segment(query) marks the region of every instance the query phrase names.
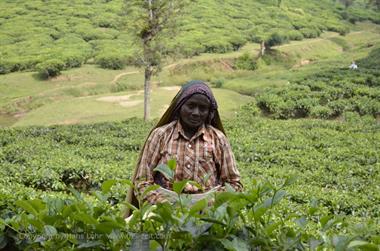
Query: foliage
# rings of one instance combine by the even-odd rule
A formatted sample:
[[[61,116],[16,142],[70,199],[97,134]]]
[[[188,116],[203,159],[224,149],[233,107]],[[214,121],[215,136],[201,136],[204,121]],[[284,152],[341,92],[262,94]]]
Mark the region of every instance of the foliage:
[[[106,53],[108,54],[103,54],[98,56],[95,58],[95,62],[101,66],[103,68],[116,70],[119,69],[123,69],[126,65],[127,61],[122,55],[114,53]]]
[[[42,63],[47,60],[58,59],[63,60],[68,67],[77,67],[67,63],[62,54],[69,53],[71,57],[79,57],[82,63],[89,59],[104,53],[103,47],[93,46],[105,40],[113,42],[113,50],[130,52],[141,49],[138,43],[131,40],[135,33],[131,26],[138,23],[132,21],[135,16],[131,13],[125,13],[123,8],[124,0],[117,0],[109,1],[99,0],[51,1],[37,0],[31,1],[22,0],[17,2],[7,1],[1,1],[0,6],[3,11],[0,15],[0,42],[1,46],[0,59],[0,74],[16,71],[33,70],[38,63]],[[225,52],[238,49],[248,41],[262,42],[268,39],[270,35],[275,33],[287,35],[290,40],[299,40],[303,38],[317,37],[323,30],[336,31],[342,34],[346,34],[351,22],[370,20],[376,23],[380,22],[378,12],[372,8],[368,9],[365,4],[355,4],[346,9],[330,0],[316,1],[287,1],[282,3],[280,8],[276,7],[277,3],[273,1],[243,1],[227,0],[222,3],[215,0],[207,1],[197,1],[185,7],[189,10],[179,19],[178,35],[164,44],[168,46],[164,53],[176,53],[188,57],[204,52]],[[133,60],[127,60],[132,64],[140,59],[133,54]],[[64,43],[59,42],[63,39]]]
[[[133,24],[132,29],[136,35],[136,39],[141,43],[142,49],[140,54],[141,64],[144,68],[144,119],[147,120],[150,118],[150,105],[151,79],[153,75],[161,70],[162,66],[162,61],[164,57],[164,53],[168,52],[165,40],[173,37],[178,25],[178,18],[187,4],[187,0],[171,1],[168,0],[156,1],[149,0],[146,2],[137,1],[125,1],[125,8],[131,18]]]
[[[16,201],[17,213],[12,217],[2,220],[3,237],[2,246],[39,250],[52,250],[70,248],[80,249],[87,248],[102,250],[118,250],[129,247],[130,250],[154,250],[160,246],[164,250],[187,250],[191,249],[202,250],[250,250],[250,247],[267,250],[280,249],[307,249],[340,248],[348,251],[359,247],[365,250],[376,250],[376,245],[364,240],[359,236],[351,236],[333,235],[334,231],[342,220],[331,215],[324,215],[314,200],[304,214],[290,212],[281,212],[278,207],[287,195],[284,187],[293,183],[295,178],[288,178],[283,185],[276,187],[268,183],[257,183],[254,179],[252,188],[244,193],[234,192],[232,188],[216,194],[211,207],[205,198],[191,205],[187,195],[180,193],[188,181],[174,182],[173,187],[177,188],[178,200],[171,205],[167,202],[151,205],[139,199],[139,209],[126,202],[124,203],[133,210],[131,217],[125,221],[121,216],[120,207],[113,203],[114,187],[120,185],[133,186],[128,180],[107,180],[102,185],[101,190],[94,193],[94,199],[87,199],[77,191],[71,188],[72,198],[67,199],[47,197],[41,199],[21,200]],[[319,232],[316,236],[307,232],[309,224],[319,224]],[[153,185],[148,191],[157,188]]]
[[[257,105],[264,113],[273,117],[282,119],[306,117],[311,116],[317,118],[335,118],[340,116],[346,111],[353,111],[363,115],[371,115],[375,117],[379,116],[380,106],[379,97],[380,99],[379,86],[380,80],[377,68],[379,64],[379,54],[380,50],[375,48],[371,52],[367,57],[358,61],[360,66],[358,70],[342,69],[334,69],[307,76],[286,87],[269,90],[257,97]]]
[[[134,220],[126,223],[120,219],[122,203],[126,198],[127,182],[104,181],[111,179],[130,179],[139,151],[152,124],[146,124],[141,120],[133,119],[119,123],[107,123],[87,125],[17,128],[0,130],[0,187],[2,195],[0,199],[0,213],[5,220],[0,223],[8,242],[22,249],[32,245],[36,249],[51,249],[59,244],[79,246],[88,244],[103,249],[121,248],[144,235],[137,234],[143,232],[158,239],[161,244],[180,249],[192,245],[200,247],[210,241],[214,241],[215,247],[229,249],[238,242],[273,249],[282,249],[291,242],[308,248],[311,243],[328,249],[340,245],[355,245],[359,239],[379,246],[377,239],[379,226],[379,195],[376,188],[379,177],[379,125],[369,117],[361,117],[356,113],[344,112],[343,121],[307,120],[284,121],[264,119],[252,116],[258,112],[255,106],[247,105],[233,121],[225,121],[224,125],[232,145],[246,191],[242,194],[222,195],[218,200],[230,202],[217,204],[209,209],[203,208],[201,214],[190,206],[169,207],[164,204],[156,207],[144,206],[134,213]],[[297,177],[297,182],[286,188],[288,194],[273,208],[266,207],[269,198],[277,198],[274,194],[276,190],[280,199],[284,194],[281,188],[284,178],[290,175]],[[81,197],[70,194],[71,186],[82,193]],[[26,234],[46,237],[41,239],[25,239]],[[59,238],[46,238],[50,235],[63,236],[66,242]],[[63,217],[64,212],[71,212],[70,216]],[[369,243],[359,242],[372,248]],[[254,177],[259,183],[252,183]],[[166,226],[169,231],[161,231]],[[88,233],[86,238],[81,234]]]
[[[235,60],[235,64],[234,65],[237,69],[246,70],[252,70],[250,71],[257,69],[257,64],[254,58],[248,53],[244,53],[244,54],[240,56]]]
[[[278,33],[277,32],[272,34],[271,34],[267,41],[264,43],[269,47],[271,47],[283,44],[287,42],[289,40],[287,35]]]
[[[42,76],[45,78],[54,77],[60,75],[61,71],[65,68],[65,65],[63,61],[55,59],[50,59],[52,60],[48,60],[42,63],[37,64],[37,66],[36,67],[41,76]]]
[[[216,79],[212,81],[211,80],[211,84],[216,88],[222,88],[225,81],[223,78],[218,78],[220,79]]]

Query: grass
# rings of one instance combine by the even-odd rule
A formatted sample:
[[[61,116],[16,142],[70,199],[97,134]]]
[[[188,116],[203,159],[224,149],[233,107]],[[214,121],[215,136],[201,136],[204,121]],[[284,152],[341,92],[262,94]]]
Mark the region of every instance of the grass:
[[[73,98],[51,103],[32,111],[13,125],[16,126],[45,125],[62,124],[67,124],[90,123],[108,121],[119,121],[134,117],[142,117],[143,113],[143,95],[141,91],[135,92],[121,92],[116,95],[118,96],[102,95]],[[225,118],[234,116],[236,110],[242,105],[252,100],[252,97],[244,96],[233,91],[221,89],[213,89],[214,93],[218,101],[220,108],[221,116]],[[178,91],[161,88],[157,88],[152,91],[151,106],[151,117],[154,118],[161,116],[172,99]],[[101,98],[108,98],[114,98],[114,102],[106,101],[102,101]],[[130,98],[121,101],[117,101],[117,97],[126,97],[126,95]]]
[[[244,71],[232,69],[233,60],[248,51],[251,55],[258,55],[259,45],[252,43],[247,44],[238,51],[222,54],[212,54],[206,53],[192,58],[168,61],[160,74],[153,79],[154,87],[179,85],[191,79],[200,79],[212,82],[216,80],[222,81],[224,90],[214,90],[221,93],[222,98],[220,104],[226,117],[233,116],[233,110],[238,108],[240,104],[246,102],[248,98],[237,94],[249,95],[253,96],[269,87],[278,87],[313,73],[336,67],[348,67],[352,60],[356,60],[367,56],[372,47],[380,43],[380,26],[367,23],[361,23],[354,26],[355,31],[344,36],[331,32],[324,33],[318,38],[292,42],[275,48],[277,53],[264,59],[259,62],[259,69],[254,71]],[[54,79],[47,80],[41,80],[32,72],[15,73],[0,75],[0,113],[23,114],[27,112],[25,116],[19,119],[15,126],[21,126],[34,124],[75,123],[87,123],[110,120],[115,120],[142,115],[142,104],[131,106],[127,108],[117,104],[96,101],[98,97],[116,95],[127,95],[143,89],[143,75],[140,68],[128,67],[122,70],[110,70],[102,69],[94,65],[83,65],[82,67],[64,71],[62,75]],[[158,117],[164,104],[168,103],[176,92],[164,91],[155,88],[152,99],[152,117]],[[8,126],[17,120],[8,115],[1,115],[0,124]],[[229,93],[230,97],[223,97],[225,89],[234,91]],[[132,98],[142,100],[142,93]],[[229,99],[235,100],[233,104],[229,105]]]

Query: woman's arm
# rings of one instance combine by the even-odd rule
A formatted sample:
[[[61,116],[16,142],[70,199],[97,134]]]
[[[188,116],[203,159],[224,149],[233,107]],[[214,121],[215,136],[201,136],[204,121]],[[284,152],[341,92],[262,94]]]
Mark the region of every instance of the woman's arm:
[[[224,136],[220,138],[218,149],[219,161],[218,160],[220,171],[220,178],[221,184],[222,186],[220,190],[224,190],[225,188],[225,184],[227,183],[233,187],[236,191],[242,191],[243,186],[242,185],[240,181],[240,174],[237,168],[236,162],[230,145],[227,138],[223,135]]]
[[[135,184],[137,193],[141,195],[148,186],[154,185],[153,169],[156,167],[160,160],[161,156],[160,151],[163,139],[163,134],[161,130],[155,129],[150,135],[145,145],[137,170],[135,180]],[[154,204],[158,202],[162,202],[164,199],[160,192],[156,190],[148,193],[148,194],[144,199],[148,201],[149,203]]]

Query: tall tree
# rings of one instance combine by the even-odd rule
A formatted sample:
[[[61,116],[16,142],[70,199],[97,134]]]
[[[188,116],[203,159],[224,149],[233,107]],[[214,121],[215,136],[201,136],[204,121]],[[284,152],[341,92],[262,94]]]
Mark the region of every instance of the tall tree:
[[[187,0],[125,0],[125,9],[128,16],[128,20],[132,20],[133,24],[131,28],[134,32],[135,39],[136,37],[141,45],[140,63],[144,69],[144,121],[148,120],[150,116],[150,104],[151,82],[152,76],[156,73],[160,71],[163,58],[167,50],[163,40],[169,36],[174,34],[178,24],[178,18],[183,11],[186,4]]]

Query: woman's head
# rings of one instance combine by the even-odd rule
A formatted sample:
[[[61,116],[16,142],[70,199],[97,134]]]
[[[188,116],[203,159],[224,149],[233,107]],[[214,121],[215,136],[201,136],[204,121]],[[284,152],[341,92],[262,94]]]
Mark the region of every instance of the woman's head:
[[[195,130],[204,124],[208,122],[209,116],[210,114],[211,104],[209,100],[205,95],[201,94],[195,94],[185,101],[178,111],[179,115],[178,116],[180,120],[182,125],[186,128],[191,130]]]
[[[161,118],[156,127],[162,126],[175,120],[180,119],[184,122],[189,122],[189,124],[197,124],[198,120],[203,118],[203,113],[197,115],[196,113],[201,111],[206,106],[202,103],[208,103],[209,105],[206,119],[202,120],[203,123],[212,125],[220,130],[224,132],[217,108],[218,108],[216,100],[211,90],[205,82],[198,80],[192,80],[183,85],[181,89],[173,99],[169,107]],[[192,116],[192,121],[188,121],[185,117],[190,118],[185,113],[189,114],[189,106],[184,106],[189,100],[192,104],[199,103],[198,107],[199,111],[195,108],[195,112]],[[182,117],[181,115],[181,111],[183,111]]]
[[[215,112],[217,109],[217,104],[215,99],[210,88],[202,81],[198,80],[193,80],[186,83],[181,89],[173,100],[172,105],[174,102],[174,109],[172,113],[171,120],[181,118],[181,111],[183,107],[187,102],[187,101],[192,100],[192,106],[194,106],[195,102],[203,102],[204,103],[208,101],[208,115],[204,122],[210,125],[212,118],[213,120]],[[205,104],[204,106],[200,108],[204,108]]]

